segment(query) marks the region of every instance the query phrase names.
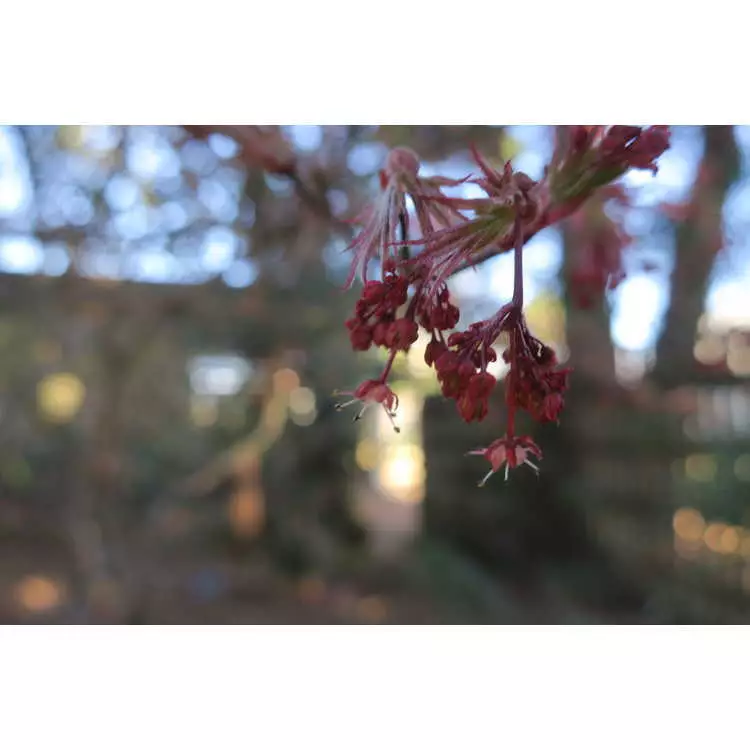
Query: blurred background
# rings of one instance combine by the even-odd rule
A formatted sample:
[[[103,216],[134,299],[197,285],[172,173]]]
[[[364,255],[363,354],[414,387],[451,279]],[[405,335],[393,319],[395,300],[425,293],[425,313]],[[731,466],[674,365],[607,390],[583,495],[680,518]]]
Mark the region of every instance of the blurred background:
[[[387,148],[408,144],[423,157],[423,173],[459,178],[473,170],[467,148],[472,141],[497,164],[506,159],[538,180],[553,150],[554,127],[345,126],[0,127],[0,622],[52,624],[420,623],[746,623],[750,613],[750,127],[676,127],[657,176],[637,171],[623,180],[633,199],[538,234],[524,252],[529,325],[576,369],[561,424],[534,430],[545,456],[539,478],[520,470],[477,489],[486,464],[464,454],[503,434],[501,403],[481,425],[464,425],[423,363],[424,341],[396,363],[400,435],[377,409],[360,422],[335,411],[334,389],[351,389],[380,369],[379,353],[353,354],[344,325],[359,291],[344,292],[352,217],[374,193]],[[630,237],[625,256],[628,277],[613,291],[579,304],[580,251],[603,216],[618,222]],[[453,278],[452,289],[461,302],[462,326],[488,316],[512,295],[512,257],[503,256]]]

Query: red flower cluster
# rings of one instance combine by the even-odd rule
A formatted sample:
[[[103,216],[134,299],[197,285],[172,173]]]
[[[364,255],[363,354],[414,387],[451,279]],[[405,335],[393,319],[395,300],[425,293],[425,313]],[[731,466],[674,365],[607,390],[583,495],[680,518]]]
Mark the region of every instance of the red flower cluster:
[[[528,330],[520,308],[516,312],[514,324],[510,331],[510,344],[502,356],[510,366],[509,372],[506,378],[506,400],[509,411],[521,408],[526,411],[539,423],[557,422],[564,405],[563,393],[568,389],[568,376],[572,369],[558,369],[558,361],[554,350],[535,338]]]
[[[484,420],[488,412],[488,400],[497,381],[487,370],[487,365],[498,358],[493,343],[504,333],[510,342],[503,353],[503,360],[510,366],[504,382],[507,420],[506,435],[502,440],[496,441],[485,451],[474,452],[496,460],[498,455],[507,455],[510,469],[525,462],[533,467],[526,459],[513,463],[518,452],[497,453],[498,445],[531,447],[533,455],[541,459],[541,451],[528,436],[520,437],[515,436],[515,420],[518,410],[524,410],[540,423],[557,421],[564,404],[564,393],[567,389],[570,369],[559,369],[555,352],[533,336],[528,330],[521,306],[511,301],[489,320],[474,324],[465,332],[453,333],[448,339],[446,349],[433,361],[444,396],[455,399],[460,416],[467,422]],[[428,363],[435,354],[429,351]],[[498,468],[493,464],[493,473]]]
[[[393,261],[387,261],[384,265],[383,281],[366,281],[361,296],[356,305],[355,316],[346,321],[346,325],[350,332],[350,338],[353,349],[359,351],[366,351],[372,345],[405,351],[418,339],[418,327],[414,321],[404,318],[396,319],[399,308],[407,301],[409,282],[408,278],[397,274]]]
[[[542,458],[541,448],[528,436],[516,435],[516,413],[523,409],[537,422],[558,422],[571,369],[560,369],[554,351],[529,332],[523,313],[523,245],[541,229],[576,213],[592,196],[608,197],[602,189],[630,168],[656,169],[655,160],[668,146],[669,130],[660,125],[645,129],[628,126],[574,126],[565,130],[543,179],[537,182],[506,164],[502,171],[494,170],[477,152],[473,153],[482,174],[472,180],[486,194],[483,198],[463,199],[445,195],[441,188],[463,182],[441,178],[419,179],[419,158],[410,150],[401,148],[393,150],[381,175],[379,199],[358,218],[364,227],[348,247],[354,254],[348,286],[358,274],[365,283],[353,317],[346,321],[353,349],[363,351],[373,346],[387,348],[390,356],[379,378],[363,382],[340,408],[358,402],[363,405],[355,420],[371,403],[379,403],[393,422],[399,400],[386,383],[397,353],[408,351],[418,338],[420,326],[431,336],[424,355],[426,364],[434,368],[444,396],[455,401],[460,415],[468,423],[486,418],[497,379],[487,369],[497,359],[496,342],[502,334],[508,341],[502,356],[509,368],[504,381],[507,422],[505,436],[471,454],[486,457],[492,468],[481,484],[504,465],[507,471],[524,464],[536,469],[529,457]],[[454,273],[496,253],[514,251],[514,291],[512,300],[487,320],[472,325],[465,331],[455,331],[461,312],[452,301],[446,283]],[[588,281],[604,286],[617,276],[621,250],[626,239],[602,221],[589,243],[589,265],[580,266]],[[410,240],[407,198],[412,202],[421,237]],[[381,281],[367,280],[368,264],[380,259]],[[422,250],[414,257],[396,252],[417,245]]]
[[[487,370],[488,365],[497,360],[497,354],[492,345],[500,332],[500,327],[492,320],[471,325],[466,332],[455,332],[448,337],[447,344],[443,344],[442,351],[434,361],[434,367],[444,396],[456,401],[459,413],[466,422],[481,421],[488,414],[488,400],[497,381]],[[429,352],[432,359],[434,352]],[[431,364],[426,356],[427,363]]]

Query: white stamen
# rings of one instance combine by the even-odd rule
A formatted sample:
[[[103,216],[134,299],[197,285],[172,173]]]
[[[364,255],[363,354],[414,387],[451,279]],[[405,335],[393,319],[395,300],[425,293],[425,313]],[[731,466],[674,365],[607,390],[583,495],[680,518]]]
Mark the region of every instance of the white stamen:
[[[478,483],[478,487],[483,487],[492,475],[495,473],[494,470],[490,470],[484,478]]]
[[[354,399],[349,401],[335,405],[335,410],[340,411],[355,403],[356,403],[360,400],[358,399]]]
[[[393,428],[396,433],[400,433],[400,429],[395,423],[395,416],[396,416],[395,412],[391,412],[388,408],[384,406],[385,413],[386,413],[391,423]]]
[[[371,404],[369,402],[365,402],[360,410],[353,420],[355,422],[361,420],[365,412]]]

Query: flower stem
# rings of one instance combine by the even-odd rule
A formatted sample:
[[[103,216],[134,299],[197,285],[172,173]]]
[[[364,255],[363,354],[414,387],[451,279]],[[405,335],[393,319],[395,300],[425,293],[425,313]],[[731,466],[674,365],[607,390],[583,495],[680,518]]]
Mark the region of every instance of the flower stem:
[[[387,380],[397,353],[397,348],[390,351],[389,358],[381,375],[380,380],[383,384]]]
[[[410,250],[407,242],[408,238],[407,217],[405,212],[402,210],[399,214],[399,220],[400,238],[402,243],[400,250],[400,254],[401,260],[405,262],[410,259]]]
[[[513,291],[512,304],[520,309],[523,307],[523,252],[524,236],[523,225],[519,210],[519,205],[517,201],[516,206],[516,213],[514,223],[514,287]]]
[[[515,415],[516,409],[515,392],[515,381],[517,374],[515,365],[516,361],[518,344],[517,339],[517,332],[515,328],[510,333],[509,347],[510,353],[510,368],[506,380],[505,387],[507,414],[507,424],[506,433],[508,437],[513,437],[515,433]]]

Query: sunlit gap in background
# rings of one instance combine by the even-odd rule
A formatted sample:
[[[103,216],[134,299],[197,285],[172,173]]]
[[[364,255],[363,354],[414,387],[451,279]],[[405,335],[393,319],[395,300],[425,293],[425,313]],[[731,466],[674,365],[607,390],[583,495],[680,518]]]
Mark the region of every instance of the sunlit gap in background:
[[[355,500],[357,514],[368,530],[374,553],[383,555],[398,554],[414,537],[421,527],[421,504],[424,498],[426,475],[425,457],[422,442],[422,413],[425,397],[430,391],[429,369],[424,362],[425,337],[420,338],[406,356],[406,370],[392,384],[400,399],[397,420],[399,432],[394,431],[393,425],[383,409],[379,408],[368,409],[360,422],[359,437],[355,453],[356,466],[365,473],[365,483],[357,488]]]

